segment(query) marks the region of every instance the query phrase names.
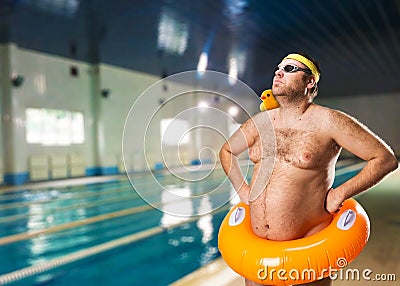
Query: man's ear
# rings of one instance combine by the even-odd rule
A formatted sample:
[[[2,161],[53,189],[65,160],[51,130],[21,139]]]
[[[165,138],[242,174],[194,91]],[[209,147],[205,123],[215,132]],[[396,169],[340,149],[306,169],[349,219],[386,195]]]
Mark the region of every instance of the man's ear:
[[[310,89],[311,89],[316,86],[316,81],[314,76],[311,76],[308,81],[307,88]]]

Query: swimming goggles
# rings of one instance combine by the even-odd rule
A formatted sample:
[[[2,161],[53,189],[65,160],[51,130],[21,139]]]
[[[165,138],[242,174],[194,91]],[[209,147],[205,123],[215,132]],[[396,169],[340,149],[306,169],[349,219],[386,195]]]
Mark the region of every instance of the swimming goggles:
[[[287,64],[283,66],[278,66],[276,67],[274,72],[281,70],[287,73],[293,73],[298,71],[302,71],[308,74],[312,74],[311,70],[309,69],[304,69],[292,64]]]

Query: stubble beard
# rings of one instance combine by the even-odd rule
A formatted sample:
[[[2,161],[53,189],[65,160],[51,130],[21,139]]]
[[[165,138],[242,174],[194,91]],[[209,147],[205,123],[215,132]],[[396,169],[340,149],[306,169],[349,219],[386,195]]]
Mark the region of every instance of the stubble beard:
[[[277,99],[279,102],[279,98],[284,98],[286,101],[294,103],[302,101],[304,98],[304,93],[300,90],[303,90],[298,86],[294,87],[290,86],[287,86],[283,89],[282,89],[275,94],[273,95],[278,98]]]

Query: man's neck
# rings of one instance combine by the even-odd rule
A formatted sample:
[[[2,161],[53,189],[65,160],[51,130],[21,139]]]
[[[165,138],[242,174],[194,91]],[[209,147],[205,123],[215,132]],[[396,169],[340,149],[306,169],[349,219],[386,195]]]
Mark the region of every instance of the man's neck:
[[[312,102],[305,99],[304,100],[295,102],[290,102],[285,100],[284,99],[282,103],[280,100],[280,106],[278,110],[279,116],[286,121],[286,120],[293,119],[297,119],[301,118],[304,113],[305,113],[312,103]]]

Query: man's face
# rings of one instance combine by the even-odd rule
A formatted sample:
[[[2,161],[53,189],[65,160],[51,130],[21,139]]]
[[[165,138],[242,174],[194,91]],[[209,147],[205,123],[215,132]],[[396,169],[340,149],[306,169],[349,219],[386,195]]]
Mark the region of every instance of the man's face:
[[[304,78],[304,71],[286,72],[282,69],[278,69],[275,73],[273,80],[272,91],[275,96],[285,96],[293,98],[303,97],[306,92],[306,88],[307,84]],[[308,68],[304,64],[292,59],[284,59],[277,67],[283,67],[289,64],[305,69]]]

